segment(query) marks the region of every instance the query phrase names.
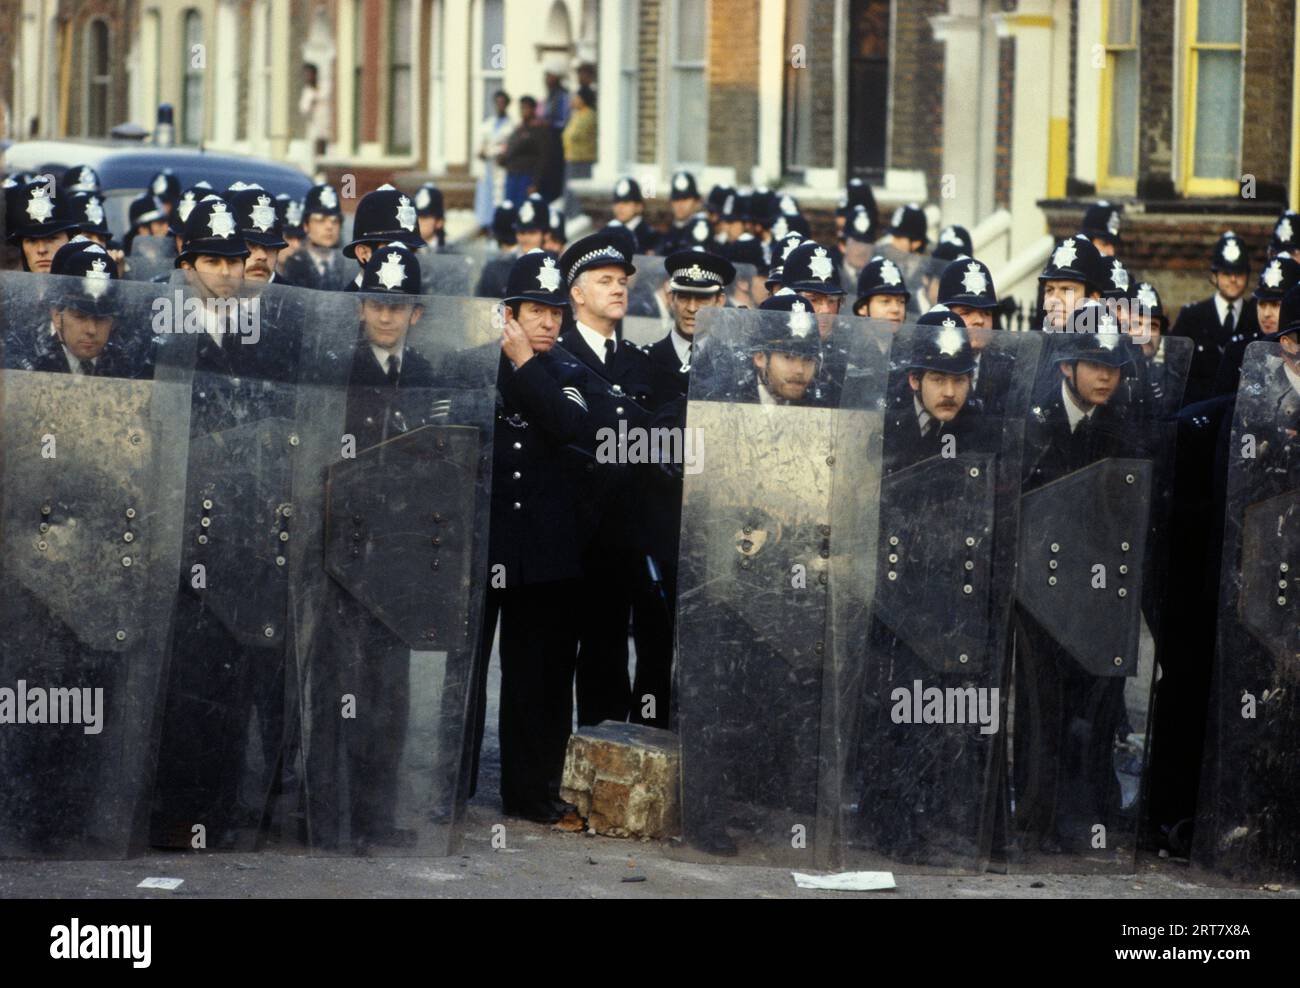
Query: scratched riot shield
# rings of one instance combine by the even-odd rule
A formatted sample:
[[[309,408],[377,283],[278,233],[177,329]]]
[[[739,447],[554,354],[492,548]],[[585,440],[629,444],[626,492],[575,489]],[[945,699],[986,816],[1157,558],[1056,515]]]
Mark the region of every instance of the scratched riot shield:
[[[817,385],[823,338],[813,314],[709,308],[699,316],[686,423],[704,447],[701,469],[685,476],[679,563],[676,706],[681,744],[683,854],[709,859],[815,866],[832,854],[832,841],[822,828],[823,678],[832,650],[828,579],[835,536],[832,523],[832,474],[837,462],[836,437],[842,433],[860,442],[872,432],[870,401],[845,414],[818,397]],[[862,351],[875,359],[875,373],[867,375],[878,401],[883,394],[887,343]],[[853,449],[869,484],[870,442]]]
[[[1021,429],[1038,363],[1041,337],[1025,334],[981,333],[975,350],[962,327],[902,325],[892,336],[889,382],[879,417],[882,475],[875,486],[860,481],[861,468],[846,455],[852,437],[837,442],[835,502],[841,517],[833,527],[831,589],[836,625],[834,675],[827,678],[828,751],[836,763],[824,807],[837,813],[843,867],[855,871],[910,867],[974,872],[988,860],[996,815],[1005,704],[1001,689],[1006,630],[1016,563],[1016,517],[1020,480]],[[847,377],[839,404],[843,422],[850,407],[881,407],[877,392],[854,370]],[[1005,390],[996,403],[975,397],[975,374],[996,375]],[[848,358],[851,369],[871,365],[863,350],[876,342],[858,335]]]
[[[1300,583],[1300,444],[1296,439],[1300,410],[1295,354],[1276,343],[1255,342],[1246,349],[1227,454],[1228,471],[1217,648],[1193,853],[1196,863],[1243,882],[1294,882],[1300,874],[1300,817],[1296,796],[1300,782],[1300,719],[1294,700],[1300,683],[1300,622],[1297,618]]]
[[[143,286],[28,274],[0,276],[5,298],[39,293],[46,320],[21,327],[7,323],[15,310],[2,310],[7,336],[31,335],[24,349],[37,355],[33,369],[5,369],[0,380],[0,522],[4,547],[0,564],[0,787],[0,858],[121,858],[145,845],[172,602],[175,598],[187,429],[187,391],[182,384],[150,380],[148,362],[137,365],[118,343],[135,327],[149,325],[153,294]]]
[[[1130,871],[1134,865],[1147,761],[1147,738],[1155,671],[1153,629],[1160,628],[1158,585],[1172,486],[1173,423],[1190,362],[1191,342],[1173,337],[1145,347],[1104,328],[1099,332],[1047,334],[1033,401],[1025,420],[1013,630],[1014,664],[1005,684],[1010,693],[1001,813],[1007,825],[993,850],[1014,871]]]
[[[420,260],[422,291],[431,295],[470,296],[477,280],[477,266],[473,258],[465,254],[435,253],[422,249],[417,255]]]
[[[290,646],[288,551],[300,528],[291,485],[299,442],[295,429],[299,353],[312,299],[304,290],[251,282],[238,283],[229,297],[203,295],[182,276],[166,288],[165,304],[154,314],[159,337],[157,377],[189,381],[190,430],[184,484],[183,539],[179,590],[172,619],[171,659],[150,838],[156,846],[211,850],[250,849],[259,841],[271,795],[294,780],[284,764],[286,729],[285,656]]]
[[[420,304],[402,308],[402,340],[376,335],[373,300],[361,295],[323,296],[313,318],[314,334],[299,402],[296,500],[311,524],[292,552],[295,627],[294,692],[300,703],[300,754],[307,841],[320,854],[437,855],[450,854],[467,794],[466,726],[473,705],[474,671],[486,567],[494,395],[500,352],[495,302],[449,296],[399,297]],[[391,376],[376,356],[378,338],[399,361]]]

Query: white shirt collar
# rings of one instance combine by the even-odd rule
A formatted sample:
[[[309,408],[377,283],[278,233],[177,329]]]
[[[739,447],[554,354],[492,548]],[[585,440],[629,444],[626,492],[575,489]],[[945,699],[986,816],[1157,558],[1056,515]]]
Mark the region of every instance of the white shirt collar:
[[[81,358],[76,358],[64,343],[60,342],[70,369],[72,374],[76,375],[80,375],[84,373],[81,367]],[[96,367],[99,357],[89,358],[92,366]]]
[[[607,337],[590,328],[580,321],[575,322],[580,335],[592,350],[600,361],[604,364],[606,355],[605,344],[606,340],[612,340],[615,345],[614,349],[617,350],[618,342],[613,333]]]
[[[204,299],[202,321],[204,330],[218,347],[222,347],[229,332],[234,331],[227,329],[225,323],[220,319],[218,309],[208,304]],[[224,311],[224,301],[221,309]]]
[[[403,353],[402,352],[403,348],[400,344],[392,349],[382,347],[371,342],[370,347],[371,351],[380,367],[386,374],[388,371],[388,361],[390,356],[396,357],[398,370],[400,374]]]
[[[674,349],[680,362],[684,368],[688,368],[690,362],[692,341],[682,336],[674,328],[669,334]]]
[[[631,218],[630,220],[623,224],[629,230],[635,231],[640,224],[643,218],[640,214]]]
[[[1217,291],[1213,297],[1220,325],[1223,324],[1229,304]],[[1244,302],[1244,296],[1231,303],[1235,329],[1240,323],[1241,312]]]
[[[1067,382],[1063,380],[1061,386],[1062,398],[1071,434],[1075,431],[1079,423],[1085,418],[1091,417],[1097,406],[1094,406],[1086,412],[1079,409],[1073,396],[1070,392]]]

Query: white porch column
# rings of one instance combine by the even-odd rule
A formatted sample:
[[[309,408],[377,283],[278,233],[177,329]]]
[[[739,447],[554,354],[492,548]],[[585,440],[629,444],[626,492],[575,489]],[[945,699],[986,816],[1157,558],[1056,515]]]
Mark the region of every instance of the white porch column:
[[[949,13],[929,18],[935,39],[945,45],[943,85],[943,140],[942,167],[945,180],[952,183],[952,198],[939,198],[943,224],[957,223],[970,227],[978,221],[978,190],[983,177],[980,172],[981,129],[987,122],[981,103],[982,89],[977,83],[981,76],[982,49],[981,40],[980,0],[949,0]]]
[[[447,168],[469,165],[473,149],[473,136],[480,121],[472,119],[472,101],[470,91],[471,59],[478,57],[478,53],[470,51],[471,41],[470,4],[459,2],[445,2],[443,6],[443,38],[441,42],[444,63],[443,105],[432,110],[444,115],[443,134],[443,154]]]

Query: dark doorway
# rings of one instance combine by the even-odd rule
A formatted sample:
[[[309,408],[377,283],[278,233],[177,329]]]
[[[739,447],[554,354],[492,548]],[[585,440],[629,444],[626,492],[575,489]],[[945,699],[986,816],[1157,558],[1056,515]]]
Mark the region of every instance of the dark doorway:
[[[849,70],[848,177],[861,177],[871,184],[883,184],[887,153],[889,90],[890,0],[850,0]]]

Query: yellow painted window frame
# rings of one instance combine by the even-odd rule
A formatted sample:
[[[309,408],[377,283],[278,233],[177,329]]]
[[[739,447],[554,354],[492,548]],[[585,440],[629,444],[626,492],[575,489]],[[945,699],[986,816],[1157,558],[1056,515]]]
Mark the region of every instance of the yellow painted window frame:
[[[1132,6],[1132,43],[1124,45],[1112,45],[1109,41],[1110,0],[1102,0],[1102,15],[1101,36],[1105,50],[1105,65],[1101,73],[1101,87],[1097,174],[1099,191],[1116,194],[1136,194],[1137,159],[1134,163],[1134,174],[1132,178],[1112,176],[1109,171],[1109,159],[1111,147],[1111,133],[1110,122],[1113,118],[1113,84],[1115,52],[1138,51],[1138,18],[1141,0],[1135,0]],[[1134,145],[1136,153],[1140,142],[1140,113],[1135,115],[1134,128]]]
[[[1202,43],[1197,40],[1199,4],[1202,0],[1186,0],[1184,11],[1184,31],[1182,51],[1184,69],[1183,78],[1183,118],[1185,122],[1181,152],[1183,193],[1190,196],[1236,196],[1240,190],[1240,179],[1214,179],[1197,177],[1193,173],[1196,124],[1195,114],[1198,59],[1194,56],[1201,51],[1235,51],[1244,59],[1245,12],[1243,8],[1242,37],[1237,44],[1217,43]]]

